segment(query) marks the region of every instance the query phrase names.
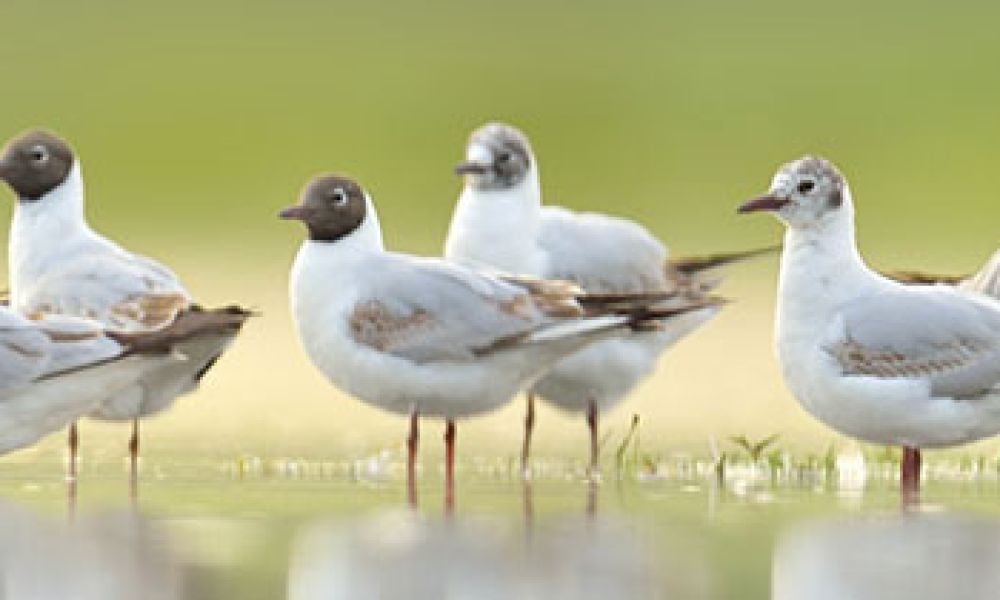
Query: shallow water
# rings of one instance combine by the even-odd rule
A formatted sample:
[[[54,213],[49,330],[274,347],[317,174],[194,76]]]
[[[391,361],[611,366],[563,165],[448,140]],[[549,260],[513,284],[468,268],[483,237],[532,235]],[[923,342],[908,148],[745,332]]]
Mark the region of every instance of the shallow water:
[[[0,550],[0,580],[4,598],[612,598],[768,598],[846,598],[995,598],[1000,592],[1000,486],[992,479],[929,481],[920,510],[901,511],[894,481],[800,478],[792,482],[731,472],[721,482],[712,477],[608,477],[593,486],[570,467],[558,472],[551,465],[528,486],[504,471],[466,463],[459,479],[454,516],[445,516],[439,473],[423,472],[418,510],[408,510],[398,464],[281,462],[263,469],[237,461],[145,470],[136,507],[129,505],[127,480],[117,472],[86,471],[78,483],[76,503],[69,506],[57,465],[48,465],[40,478],[27,465],[13,464],[0,479],[2,543]]]

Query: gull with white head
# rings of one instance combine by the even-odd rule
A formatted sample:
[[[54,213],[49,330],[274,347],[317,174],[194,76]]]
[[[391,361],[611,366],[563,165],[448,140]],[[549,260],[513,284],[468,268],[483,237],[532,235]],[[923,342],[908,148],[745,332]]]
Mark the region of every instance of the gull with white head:
[[[209,312],[198,308],[176,276],[159,262],[130,252],[89,228],[84,212],[84,190],[80,163],[69,143],[50,132],[35,129],[10,140],[0,155],[0,177],[13,191],[17,198],[9,239],[9,268],[12,309],[28,315],[59,314],[92,319],[117,332],[153,332],[169,327],[185,314],[192,312],[215,314],[215,319],[227,323],[244,320],[249,314],[234,307]],[[90,416],[101,420],[130,421],[133,427],[129,448],[132,484],[136,482],[138,463],[139,419],[166,410],[176,398],[193,390],[238,333],[239,326],[193,338],[187,341],[186,361],[167,363],[93,408]],[[71,476],[76,474],[77,429],[74,422],[70,429]]]
[[[858,252],[855,239],[854,204],[847,180],[833,164],[821,158],[806,157],[780,167],[767,193],[740,206],[739,213],[771,211],[786,227],[779,283],[776,328],[777,351],[785,383],[804,408],[818,419],[842,433],[863,441],[904,447],[900,481],[906,499],[916,498],[920,476],[920,449],[947,447],[977,440],[1000,433],[1000,303],[985,294],[947,285],[916,286],[900,284],[869,269]]]
[[[456,207],[445,247],[445,257],[456,262],[484,265],[510,272],[572,281],[589,293],[640,293],[669,291],[693,301],[704,298],[719,282],[715,269],[759,252],[724,254],[691,259],[669,260],[665,246],[638,223],[603,214],[574,212],[561,207],[542,204],[537,161],[526,136],[516,128],[502,123],[488,123],[473,132],[467,144],[465,160],[455,168],[466,180]],[[656,331],[639,332],[594,345],[556,364],[529,392],[521,465],[527,474],[536,395],[564,411],[586,415],[591,439],[590,468],[594,473],[598,466],[598,415],[618,405],[639,382],[654,371],[661,353],[712,318],[720,310],[718,305],[677,318]]]
[[[446,420],[446,506],[452,504],[456,420],[494,410],[528,386],[557,360],[594,342],[631,335],[633,330],[669,327],[672,321],[715,304],[712,298],[687,299],[672,293],[586,295],[570,283],[505,276],[434,259],[392,252],[384,248],[375,208],[367,192],[354,180],[337,174],[314,178],[303,190],[299,203],[280,212],[281,218],[299,220],[306,226],[307,236],[295,259],[290,280],[291,308],[299,336],[312,362],[339,389],[383,410],[410,416],[407,478],[411,504],[415,502],[414,463],[417,449],[418,417],[427,416]]]

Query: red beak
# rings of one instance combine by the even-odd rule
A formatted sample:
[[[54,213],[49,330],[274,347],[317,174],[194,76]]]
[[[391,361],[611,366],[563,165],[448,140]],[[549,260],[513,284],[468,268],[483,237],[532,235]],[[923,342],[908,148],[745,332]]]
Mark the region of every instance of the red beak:
[[[738,214],[743,214],[761,211],[775,211],[779,210],[790,202],[788,198],[782,198],[769,193],[749,201],[741,205],[738,209]]]

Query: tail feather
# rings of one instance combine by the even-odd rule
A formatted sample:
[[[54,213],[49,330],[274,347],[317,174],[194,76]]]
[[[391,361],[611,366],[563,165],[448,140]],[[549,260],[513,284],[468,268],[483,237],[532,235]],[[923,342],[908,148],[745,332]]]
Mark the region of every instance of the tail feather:
[[[961,283],[962,288],[974,291],[988,295],[994,298],[1000,299],[1000,249],[991,256],[991,257],[981,270],[971,277]]]
[[[933,274],[918,271],[906,270],[884,272],[883,275],[891,279],[901,283],[913,285],[933,285],[938,284],[953,285],[957,285],[966,280],[966,276],[957,276]]]
[[[744,251],[712,254],[708,255],[676,258],[668,261],[668,268],[685,275],[692,276],[726,265],[780,251],[782,247],[780,244],[772,246]]]
[[[694,299],[685,298],[674,293],[661,293],[627,294],[593,294],[581,296],[578,300],[585,308],[586,315],[591,318],[610,316],[624,317],[618,321],[635,330],[654,330],[659,328],[660,323],[684,314],[712,307],[720,307],[728,301],[720,297],[707,295]]]
[[[235,306],[209,310],[198,306],[194,306],[182,313],[169,325],[155,331],[135,333],[108,332],[109,337],[126,346],[130,354],[144,354],[169,353],[175,345],[186,340],[204,335],[216,335],[235,334],[240,330],[247,319],[255,315],[251,311]]]
[[[933,285],[938,284],[958,286],[962,289],[976,292],[1000,299],[1000,250],[997,250],[978,272],[971,276],[966,275],[960,276],[933,274],[918,271],[906,270],[883,272],[885,276],[901,283],[915,285]]]

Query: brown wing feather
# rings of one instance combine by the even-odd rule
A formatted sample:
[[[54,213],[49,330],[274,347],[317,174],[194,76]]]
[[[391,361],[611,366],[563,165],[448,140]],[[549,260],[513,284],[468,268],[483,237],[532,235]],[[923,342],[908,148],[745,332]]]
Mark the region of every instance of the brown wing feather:
[[[898,271],[884,272],[883,275],[900,283],[916,285],[932,285],[936,284],[957,285],[966,279],[966,277],[924,273],[917,271],[902,270]]]
[[[197,306],[192,307],[179,313],[172,322],[155,331],[134,333],[108,332],[109,337],[127,346],[132,353],[148,354],[169,352],[176,343],[202,335],[236,333],[254,313],[236,306],[207,310]]]

